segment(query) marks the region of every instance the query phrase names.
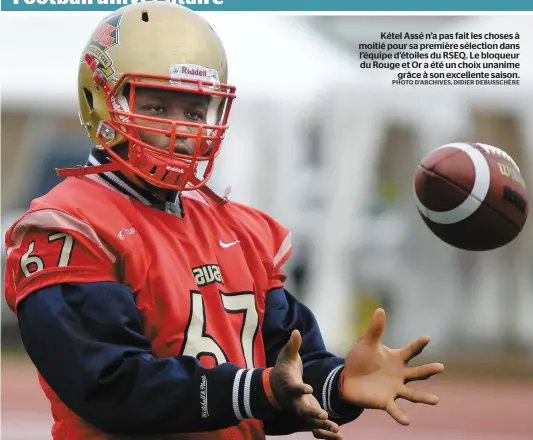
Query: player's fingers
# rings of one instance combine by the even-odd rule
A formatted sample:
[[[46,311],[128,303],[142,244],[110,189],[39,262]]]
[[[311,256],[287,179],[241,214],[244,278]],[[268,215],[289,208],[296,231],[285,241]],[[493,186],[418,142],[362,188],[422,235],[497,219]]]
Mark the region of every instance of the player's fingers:
[[[296,407],[296,411],[297,415],[308,420],[313,420],[326,422],[328,418],[328,413],[323,409],[319,405],[318,407],[311,404],[301,398],[295,403]],[[316,426],[319,427],[329,426],[328,425],[324,425],[322,426]]]
[[[289,340],[282,350],[282,356],[284,361],[290,360],[294,361],[298,359],[298,353],[301,346],[302,339],[299,330],[293,330]]]
[[[323,430],[335,433],[339,432],[340,430],[339,426],[336,423],[329,420],[323,420],[311,418],[312,419],[307,419],[307,425],[309,429],[318,430]]]
[[[343,438],[342,433],[341,435],[339,426],[335,423],[328,420],[329,421],[320,421],[316,427],[310,427],[315,438],[324,439],[337,439],[339,440]],[[312,425],[316,421],[310,421]],[[319,425],[322,424],[322,426]]]
[[[420,403],[430,405],[437,405],[440,400],[438,396],[431,394],[421,390],[417,390],[405,387],[398,393],[398,397],[409,401],[415,403]]]
[[[284,389],[284,393],[288,395],[293,398],[297,398],[305,395],[309,395],[313,393],[313,389],[310,385],[301,382],[297,382],[293,380],[290,380],[285,383]]]
[[[312,430],[313,436],[318,439],[331,440],[342,440],[343,438],[342,434],[339,432],[332,432],[327,430],[319,429],[314,429],[316,430]]]
[[[420,366],[407,368],[405,371],[404,379],[405,383],[421,380],[425,380],[435,375],[443,372],[444,368],[443,364],[439,363],[433,363]]]
[[[410,421],[406,413],[398,406],[394,400],[392,400],[386,405],[385,409],[393,419],[397,421],[398,423],[403,425],[406,426],[410,424]]]
[[[379,344],[382,336],[385,330],[386,324],[386,318],[385,311],[381,308],[377,308],[372,317],[370,324],[368,328],[365,332],[359,339],[362,342],[370,344]]]
[[[402,360],[406,363],[415,357],[419,355],[430,342],[430,338],[427,336],[423,336],[407,345],[400,350]]]

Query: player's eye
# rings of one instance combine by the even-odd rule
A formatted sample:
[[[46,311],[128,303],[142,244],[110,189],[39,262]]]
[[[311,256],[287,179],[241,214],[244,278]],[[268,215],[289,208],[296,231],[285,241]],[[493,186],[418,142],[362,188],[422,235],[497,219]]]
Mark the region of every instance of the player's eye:
[[[158,105],[148,105],[143,107],[143,110],[145,110],[152,114],[159,115],[163,114],[166,112],[166,108],[164,106]]]
[[[191,112],[187,112],[187,117],[193,120],[201,120],[203,121],[205,116],[203,112],[199,111],[189,111]]]

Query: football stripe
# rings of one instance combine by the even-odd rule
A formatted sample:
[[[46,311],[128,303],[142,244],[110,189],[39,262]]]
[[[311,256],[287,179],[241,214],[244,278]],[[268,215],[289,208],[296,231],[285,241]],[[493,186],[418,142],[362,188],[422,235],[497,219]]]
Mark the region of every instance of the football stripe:
[[[471,145],[463,143],[450,143],[437,148],[455,148],[460,150],[469,156],[474,166],[475,172],[475,181],[471,192],[465,200],[458,206],[448,211],[434,211],[427,208],[420,200],[414,190],[415,203],[420,213],[434,223],[443,224],[454,224],[466,219],[474,213],[485,199],[490,188],[490,167],[484,155],[476,148]]]

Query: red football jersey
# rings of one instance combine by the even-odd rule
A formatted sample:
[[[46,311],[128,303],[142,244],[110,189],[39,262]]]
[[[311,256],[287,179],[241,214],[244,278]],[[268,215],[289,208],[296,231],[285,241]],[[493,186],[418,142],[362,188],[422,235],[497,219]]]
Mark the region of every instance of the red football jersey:
[[[268,290],[282,286],[285,276],[281,269],[291,250],[289,230],[258,210],[230,201],[221,207],[197,191],[182,193],[183,215],[177,216],[150,207],[121,193],[98,178],[67,178],[44,197],[34,200],[28,212],[12,225],[6,235],[7,262],[5,280],[6,300],[14,311],[19,301],[36,290],[56,283],[115,281],[131,287],[144,320],[144,333],[151,340],[154,355],[159,358],[181,354],[195,356],[208,368],[228,361],[243,368],[265,367],[265,355],[261,331],[265,295]],[[56,439],[104,439],[111,438],[82,420],[64,404],[41,377],[41,385],[50,402],[54,419],[53,434]],[[236,427],[213,432],[169,436],[178,439],[265,439],[260,421],[247,419]]]

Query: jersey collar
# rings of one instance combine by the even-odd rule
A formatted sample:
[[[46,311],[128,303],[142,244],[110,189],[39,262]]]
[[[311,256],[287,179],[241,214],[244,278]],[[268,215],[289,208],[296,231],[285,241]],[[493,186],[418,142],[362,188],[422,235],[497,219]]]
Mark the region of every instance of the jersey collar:
[[[144,204],[177,216],[183,218],[183,206],[181,194],[176,191],[168,191],[166,201],[162,201],[154,196],[152,192],[136,184],[126,177],[123,173],[117,171],[115,172],[107,172],[98,174],[95,180],[101,179],[106,183],[116,190],[139,201]],[[86,164],[88,166],[93,166],[105,164],[110,162],[109,158],[105,151],[101,148],[93,147]]]

